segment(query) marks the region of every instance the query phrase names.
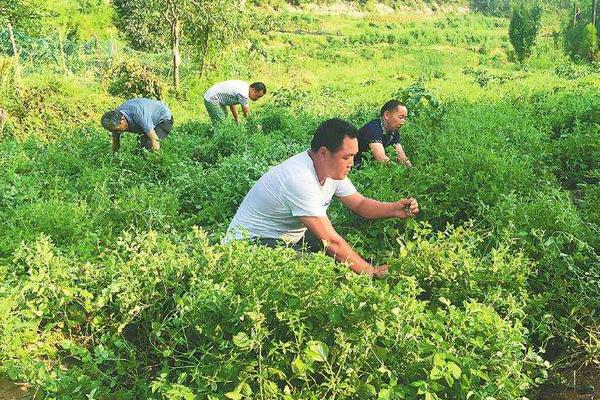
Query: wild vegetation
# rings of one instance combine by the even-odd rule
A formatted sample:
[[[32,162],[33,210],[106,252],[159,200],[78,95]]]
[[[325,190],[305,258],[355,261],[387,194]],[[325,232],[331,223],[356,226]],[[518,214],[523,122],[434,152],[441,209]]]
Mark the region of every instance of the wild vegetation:
[[[158,48],[139,48],[120,27],[119,1],[113,10],[102,1],[58,2],[55,7],[35,8],[35,1],[18,1],[24,7],[48,14],[20,13],[0,35],[0,169],[0,375],[28,383],[42,398],[71,399],[281,399],[531,399],[556,366],[600,363],[600,185],[600,69],[589,57],[573,60],[566,50],[570,37],[564,26],[572,19],[572,7],[543,7],[540,30],[523,58],[509,41],[510,11],[477,13],[466,11],[464,2],[407,3],[416,11],[379,13],[367,2],[350,6],[356,15],[318,14],[306,3],[255,2],[243,8],[244,33],[214,54],[206,51],[202,69],[186,38],[182,43],[179,90],[174,87],[171,42],[152,41]],[[245,192],[268,168],[307,148],[312,133],[323,119],[339,115],[359,125],[375,117],[381,104],[394,96],[409,105],[410,121],[401,131],[402,142],[415,167],[369,163],[349,176],[363,194],[389,201],[410,195],[418,198],[423,212],[415,221],[364,221],[334,203],[329,218],[354,247],[377,263],[390,263],[391,275],[378,281],[358,276],[323,254],[301,257],[289,249],[273,250],[244,243],[218,244]],[[138,94],[163,99],[175,113],[175,127],[157,154],[137,151],[135,135],[123,136],[121,153],[112,156],[109,135],[98,124],[101,113]],[[266,82],[270,93],[254,105],[252,117],[238,126],[230,121],[213,131],[202,107],[202,93],[213,82],[232,77]],[[441,9],[430,15],[421,11],[436,4]]]

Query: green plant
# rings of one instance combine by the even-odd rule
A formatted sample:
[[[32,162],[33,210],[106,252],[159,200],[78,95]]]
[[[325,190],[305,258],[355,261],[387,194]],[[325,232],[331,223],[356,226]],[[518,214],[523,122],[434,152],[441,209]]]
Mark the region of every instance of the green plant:
[[[126,60],[111,66],[105,73],[106,78],[108,81],[108,91],[111,95],[124,98],[141,97],[161,99],[164,89],[163,85],[159,78],[153,73],[149,67],[137,63],[131,60]]]
[[[542,7],[536,3],[526,5],[523,1],[514,7],[512,11],[512,15],[509,28],[509,39],[515,51],[518,61],[522,62],[525,59],[530,56],[536,38],[541,25]]]

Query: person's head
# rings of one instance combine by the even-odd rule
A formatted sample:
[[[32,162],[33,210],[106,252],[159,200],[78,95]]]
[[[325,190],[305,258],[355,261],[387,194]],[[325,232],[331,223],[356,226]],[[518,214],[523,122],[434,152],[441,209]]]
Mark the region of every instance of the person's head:
[[[109,131],[114,132],[123,132],[128,128],[128,124],[126,119],[121,112],[114,110],[104,113],[101,119],[101,123],[104,128]]]
[[[319,167],[326,177],[339,180],[345,178],[353,165],[354,157],[358,151],[358,132],[356,127],[347,121],[337,118],[332,118],[324,122],[319,126],[314,135],[311,142],[311,151],[314,156],[313,160],[319,164]]]
[[[395,131],[401,127],[405,124],[408,113],[407,108],[404,104],[397,100],[393,99],[386,102],[381,109],[380,116],[383,122],[386,129],[390,131]]]
[[[259,99],[267,93],[267,89],[265,84],[261,82],[255,82],[250,85],[249,94],[249,98],[254,101],[255,101]]]

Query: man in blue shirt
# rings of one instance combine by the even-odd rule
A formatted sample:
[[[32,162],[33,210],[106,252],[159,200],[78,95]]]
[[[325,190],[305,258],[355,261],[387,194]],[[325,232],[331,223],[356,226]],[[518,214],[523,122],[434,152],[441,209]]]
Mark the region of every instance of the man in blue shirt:
[[[120,134],[125,131],[139,134],[139,143],[141,148],[145,148],[152,151],[160,149],[159,140],[163,139],[168,135],[172,128],[173,124],[173,117],[171,112],[167,105],[159,101],[143,98],[129,99],[115,110],[106,112],[101,119],[101,123],[103,127],[112,133],[112,146],[113,152],[117,152],[120,148]]]
[[[361,167],[362,157],[362,153],[370,150],[373,154],[373,158],[377,161],[388,162],[389,158],[386,154],[385,147],[390,146],[394,146],[397,161],[402,164],[409,167],[412,165],[399,142],[400,138],[398,131],[404,124],[408,114],[406,106],[397,100],[390,100],[382,106],[380,113],[380,118],[372,120],[360,128],[358,137],[359,151],[355,158],[354,167]]]

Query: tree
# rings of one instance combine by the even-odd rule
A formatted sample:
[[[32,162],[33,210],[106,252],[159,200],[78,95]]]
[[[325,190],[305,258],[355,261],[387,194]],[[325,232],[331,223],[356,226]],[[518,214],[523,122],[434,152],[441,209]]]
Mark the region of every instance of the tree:
[[[574,2],[573,13],[569,18],[564,29],[564,48],[566,52],[572,59],[594,61],[598,52],[598,37],[600,26],[597,22],[597,0],[592,0],[590,8],[582,8],[579,3]]]
[[[0,0],[0,23],[7,26],[7,27],[15,61],[15,81],[18,86],[20,79],[20,67],[19,52],[13,29],[21,29],[24,31],[30,31],[36,29],[36,23],[40,20],[43,15],[43,5],[33,0]]]
[[[199,73],[203,74],[205,57],[214,40],[221,40],[221,45],[226,46],[236,35],[241,17],[240,0],[229,1],[220,0],[114,0],[113,4],[117,12],[116,25],[134,48],[142,50],[158,50],[170,45],[172,56],[173,85],[179,91],[179,69],[181,62],[180,50],[183,44],[201,60]]]
[[[582,38],[580,45],[580,54],[584,57],[589,61],[594,61],[597,50],[598,44],[596,29],[592,23],[588,23],[584,28]]]
[[[526,5],[523,1],[514,7],[509,27],[509,39],[515,51],[517,59],[520,62],[531,55],[531,52],[541,25],[541,17],[542,11],[541,7],[537,2],[532,4]]]
[[[470,6],[473,11],[482,13],[486,15],[495,16],[507,16],[510,11],[510,4],[509,0],[470,0]]]

